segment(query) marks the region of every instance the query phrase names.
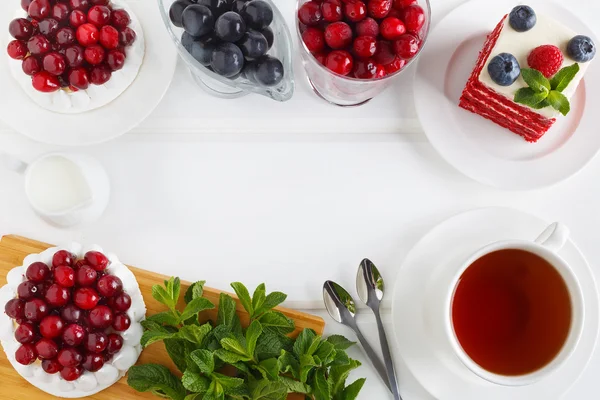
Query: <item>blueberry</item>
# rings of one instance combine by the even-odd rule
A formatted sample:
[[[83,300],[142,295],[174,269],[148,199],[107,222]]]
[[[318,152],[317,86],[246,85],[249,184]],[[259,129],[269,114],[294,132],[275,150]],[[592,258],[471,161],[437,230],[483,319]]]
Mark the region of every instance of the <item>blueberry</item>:
[[[231,9],[231,4],[226,0],[197,0],[197,4],[206,6],[211,10],[215,18],[217,18],[223,14]]]
[[[231,10],[237,13],[241,13],[241,10],[248,0],[234,0],[231,6]]]
[[[247,3],[246,3],[241,12],[242,16],[248,25],[252,28],[257,30],[261,30],[264,28],[269,26],[273,20],[273,11],[270,5],[264,1],[260,0],[253,0]]]
[[[570,40],[567,46],[567,52],[570,57],[574,60],[578,62],[587,62],[593,59],[596,53],[596,47],[592,39],[589,37],[581,35],[577,35]]]
[[[251,63],[246,63],[241,73],[242,76],[252,82],[256,82],[256,75],[255,77],[257,64],[256,62],[249,62]]]
[[[183,27],[191,36],[198,37],[204,36],[213,30],[214,24],[214,18],[212,13],[209,8],[201,5],[193,4],[195,5],[188,6],[184,11],[182,17]]]
[[[208,35],[200,39],[193,41],[190,48],[190,54],[200,63],[205,66],[210,66],[213,52],[219,42],[218,38],[212,35]]]
[[[215,24],[215,32],[218,37],[225,41],[230,42],[235,42],[241,39],[246,31],[246,24],[240,15],[234,12],[230,11],[220,16],[217,20]]]
[[[187,51],[191,53],[191,46],[193,41],[195,40],[193,36],[191,36],[188,32],[184,31],[181,38],[181,42],[183,46]]]
[[[493,58],[488,65],[488,72],[492,80],[499,85],[504,86],[510,86],[516,81],[520,74],[520,66],[516,58],[512,54],[506,53],[501,53]]]
[[[176,0],[171,6],[169,12],[169,16],[171,21],[174,25],[178,27],[182,27],[182,13],[188,6],[194,3],[190,0]]]
[[[268,44],[267,40],[262,33],[253,30],[249,30],[242,38],[238,43],[239,46],[243,53],[245,57],[251,59],[255,59],[260,57],[266,54],[268,50]]]
[[[272,45],[273,47],[274,39],[274,34],[271,28],[270,27],[266,27],[260,31],[267,40],[268,44],[268,49],[271,49]]]
[[[258,60],[257,59],[255,75],[256,82],[264,86],[270,87],[271,86],[275,86],[281,82],[284,76],[284,70],[283,65],[279,59],[269,56],[265,56]]]
[[[225,77],[233,77],[240,73],[240,72],[244,66],[244,57],[242,52],[239,47],[232,43],[225,42],[216,46],[215,50],[213,52],[211,60],[211,66],[216,73]]]
[[[512,28],[518,32],[524,32],[529,30],[533,28],[537,21],[536,13],[534,11],[531,7],[523,5],[517,6],[511,11],[509,18],[509,22]]]

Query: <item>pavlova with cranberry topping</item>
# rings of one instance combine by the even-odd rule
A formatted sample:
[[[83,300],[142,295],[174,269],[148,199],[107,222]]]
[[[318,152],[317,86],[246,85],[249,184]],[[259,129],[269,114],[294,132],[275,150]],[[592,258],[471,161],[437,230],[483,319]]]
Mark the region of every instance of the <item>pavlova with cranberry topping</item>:
[[[146,308],[134,274],[112,254],[105,254],[97,245],[86,249],[78,244],[73,244],[67,248],[51,248],[39,254],[32,254],[26,257],[22,266],[12,269],[7,275],[7,284],[0,288],[0,304],[4,304],[4,313],[0,313],[0,339],[8,359],[21,376],[34,386],[54,396],[73,398],[88,396],[103,390],[118,381],[137,360],[141,352],[140,340],[143,332],[140,322],[145,318]]]

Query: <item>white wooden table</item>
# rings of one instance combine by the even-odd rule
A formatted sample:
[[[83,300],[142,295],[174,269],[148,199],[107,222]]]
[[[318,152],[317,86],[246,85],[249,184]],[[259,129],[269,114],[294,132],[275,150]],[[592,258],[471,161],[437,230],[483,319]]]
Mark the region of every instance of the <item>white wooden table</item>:
[[[264,281],[270,289],[289,293],[288,305],[322,313],[321,290],[324,280],[333,279],[352,289],[356,270],[361,258],[370,257],[388,278],[390,295],[395,272],[414,243],[433,226],[455,213],[477,207],[493,205],[515,207],[567,225],[596,272],[600,272],[600,248],[596,234],[600,219],[600,157],[570,180],[552,188],[526,192],[507,192],[488,188],[463,177],[437,155],[421,131],[412,106],[411,71],[392,88],[366,106],[356,109],[340,109],[322,102],[310,91],[298,59],[296,63],[297,95],[288,103],[280,104],[253,95],[232,101],[211,98],[195,86],[183,66],[179,65],[171,88],[155,112],[134,131],[112,142],[88,148],[72,149],[96,156],[106,167],[112,182],[112,197],[104,218],[91,225],[68,230],[52,228],[36,217],[26,203],[21,176],[0,169],[0,234],[14,233],[53,243],[63,243],[71,240],[100,244],[136,266],[189,279],[206,279],[212,287],[228,288],[229,282],[240,280],[252,287]],[[0,122],[0,148],[28,160],[57,148],[29,141]],[[600,354],[595,354],[587,372],[564,398],[568,400],[597,399]],[[431,400],[398,359],[399,377],[406,400]],[[364,367],[355,375],[369,378],[361,399],[374,400],[389,398],[371,368]],[[585,0],[571,1],[589,26],[600,26],[600,4]],[[433,0],[434,23],[462,0]],[[366,312],[360,318],[369,338],[377,339],[372,317]],[[292,24],[294,3],[281,0],[280,4]],[[330,322],[329,331],[350,333]],[[354,354],[364,360],[359,350]]]

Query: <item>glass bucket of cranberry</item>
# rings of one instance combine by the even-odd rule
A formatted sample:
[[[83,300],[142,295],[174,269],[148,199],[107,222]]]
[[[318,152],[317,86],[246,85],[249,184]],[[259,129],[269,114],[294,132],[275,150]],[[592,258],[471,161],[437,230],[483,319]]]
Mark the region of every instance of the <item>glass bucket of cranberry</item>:
[[[341,106],[356,106],[364,104],[390,86],[396,77],[404,71],[417,57],[425,43],[429,32],[431,11],[429,0],[297,0],[297,32],[300,42],[300,52],[310,85],[319,96],[330,103]]]

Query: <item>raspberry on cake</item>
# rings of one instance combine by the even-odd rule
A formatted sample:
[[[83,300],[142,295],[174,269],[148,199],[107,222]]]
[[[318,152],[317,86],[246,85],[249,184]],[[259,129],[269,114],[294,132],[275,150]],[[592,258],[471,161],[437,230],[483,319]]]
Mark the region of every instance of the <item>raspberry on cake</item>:
[[[536,14],[532,8],[527,6],[517,6],[507,15],[500,22],[488,37],[460,99],[460,107],[484,117],[504,127],[521,136],[530,142],[536,142],[551,128],[560,114],[567,115],[570,110],[570,101],[596,52],[595,44],[591,38],[576,33],[548,16]]]

